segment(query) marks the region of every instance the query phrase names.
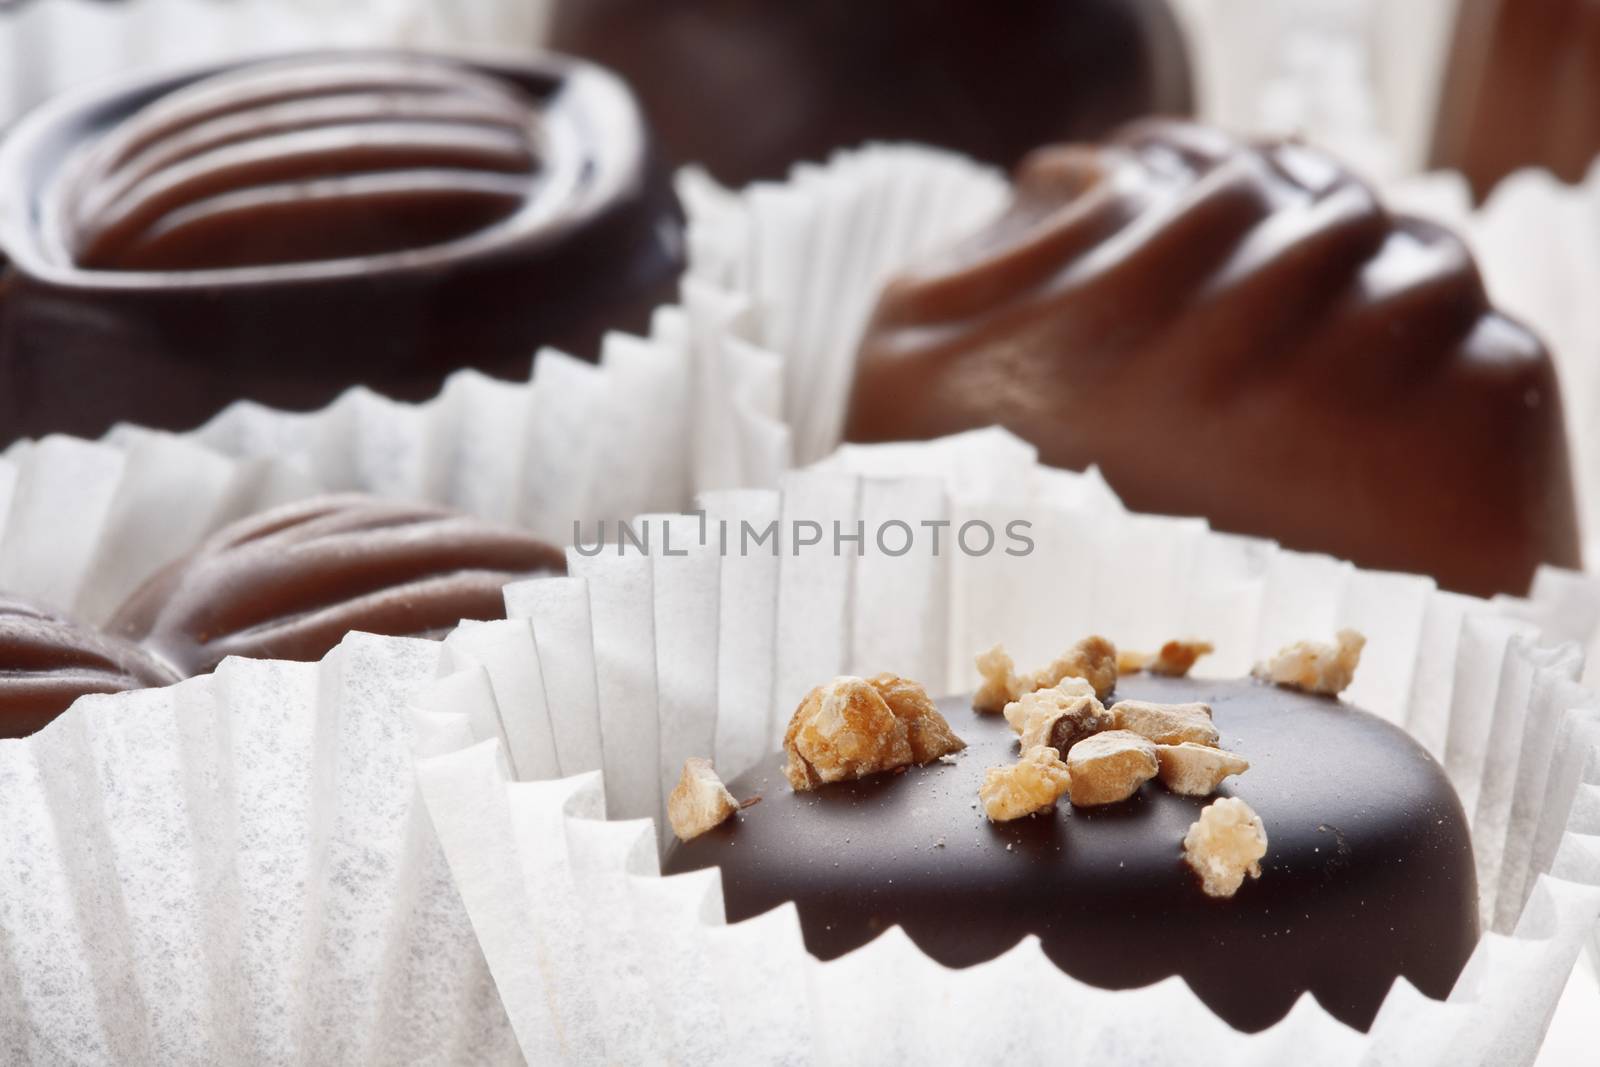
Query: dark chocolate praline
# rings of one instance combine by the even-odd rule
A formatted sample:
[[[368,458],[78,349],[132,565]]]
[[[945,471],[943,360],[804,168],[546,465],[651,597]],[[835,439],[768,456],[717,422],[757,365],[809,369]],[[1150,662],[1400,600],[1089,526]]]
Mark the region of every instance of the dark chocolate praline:
[[[1274,539],[1293,549],[1326,553],[1368,568],[1432,575],[1448,588],[1477,595],[1526,594],[1539,564],[1582,565],[1559,378],[1540,338],[1491,304],[1469,249],[1438,224],[1389,211],[1374,190],[1328,154],[1297,142],[1249,142],[1201,125],[1155,120],[1134,124],[1103,145],[1066,145],[1040,150],[1019,168],[1009,209],[953,246],[911,265],[886,287],[862,343],[845,436],[861,442],[931,438],[999,423],[1037,446],[1043,462],[1072,470],[1096,464],[1130,509],[1205,517],[1218,529]]]
[[[0,593],[0,738],[23,738],[46,726],[81,696],[163,686],[177,681],[179,677],[136,645]]]
[[[719,866],[728,920],[738,921],[794,900],[808,949],[822,959],[837,958],[897,924],[934,960],[959,968],[994,958],[1031,933],[1062,971],[1096,986],[1123,990],[1179,975],[1220,1018],[1243,1030],[1260,1030],[1280,1019],[1308,991],[1336,1018],[1365,1030],[1397,976],[1434,998],[1446,996],[1478,939],[1476,880],[1466,817],[1441,767],[1399,728],[1342,702],[1246,681],[1167,679],[1140,675],[1121,678],[1114,698],[1209,702],[1224,746],[1252,763],[1215,795],[1242,797],[1264,821],[1269,843],[1261,874],[1228,899],[1208,898],[1182,858],[1181,841],[1210,798],[1176,796],[1154,781],[1125,803],[1074,809],[1065,800],[1052,812],[997,825],[987,821],[976,796],[986,768],[1014,761],[1018,739],[1001,716],[976,713],[963,698],[940,701],[941,712],[970,747],[955,760],[799,793],[790,790],[776,755],[728,784],[735,797],[764,799],[703,836],[671,846],[663,866],[667,873]]]
[[[228,656],[309,661],[320,659],[352,631],[441,639],[461,621],[504,618],[503,586],[522,578],[565,572],[564,552],[524,531],[440,508],[347,493],[308,499],[245,518],[220,530],[191,553],[172,562],[140,586],[106,624],[109,633],[138,643],[186,676],[209,672]]]
[[[913,141],[950,148],[1008,168],[1040,143],[1099,137],[1125,121],[1149,114],[1185,115],[1192,107],[1188,58],[1178,23],[1165,0],[1007,0],[1002,11],[973,0],[806,0],[561,0],[552,15],[551,46],[614,68],[632,84],[673,163],[699,163],[728,185],[784,177],[796,162],[824,160],[831,151],[871,141]]]
[[[10,262],[0,277],[0,443],[54,431],[95,437],[119,420],[176,430],[192,428],[239,398],[295,410],[318,408],[357,383],[405,401],[431,397],[452,370],[471,366],[500,377],[524,377],[542,345],[594,358],[604,331],[647,329],[650,310],[672,297],[681,267],[681,213],[632,97],[618,78],[590,64],[551,55],[492,63],[405,52],[314,52],[138,78],[59,97],[24,119],[0,145],[0,245]]]

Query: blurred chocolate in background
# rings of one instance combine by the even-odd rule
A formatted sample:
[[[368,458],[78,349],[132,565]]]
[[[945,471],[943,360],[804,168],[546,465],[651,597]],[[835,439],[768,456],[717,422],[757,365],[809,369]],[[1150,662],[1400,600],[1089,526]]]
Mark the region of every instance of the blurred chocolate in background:
[[[1524,166],[1543,166],[1568,182],[1581,180],[1600,145],[1600,5],[1587,0],[1460,0],[1451,55],[1442,87],[1432,160],[1433,167],[1460,170],[1469,180],[1475,197],[1481,200],[1499,179]]]
[[[611,67],[631,82],[672,163],[698,161],[724,184],[784,176],[794,162],[823,160],[834,149],[873,140],[909,140],[949,147],[1007,168],[1039,144],[1097,138],[1126,120],[1146,114],[1188,115],[1193,107],[1188,50],[1165,0],[1010,0],[999,6],[960,0],[672,0],[558,0],[550,28],[549,46]]]

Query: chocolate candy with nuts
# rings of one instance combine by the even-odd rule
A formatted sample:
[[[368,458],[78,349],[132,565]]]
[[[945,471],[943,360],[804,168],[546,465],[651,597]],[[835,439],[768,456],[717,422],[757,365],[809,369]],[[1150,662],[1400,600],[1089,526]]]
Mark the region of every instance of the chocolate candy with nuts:
[[[1478,938],[1476,883],[1467,820],[1439,764],[1397,727],[1339,700],[1257,680],[1209,681],[1141,673],[1119,679],[1108,702],[1208,706],[1221,746],[1152,743],[1161,770],[1124,801],[1079,807],[1077,774],[1063,775],[1046,756],[1023,761],[1018,731],[1000,714],[974,711],[970,697],[940,700],[937,709],[968,748],[958,757],[795,791],[783,785],[781,753],[728,783],[733,797],[764,793],[763,803],[668,851],[666,873],[720,866],[728,919],[741,921],[793,900],[808,949],[823,959],[835,959],[897,924],[933,959],[958,968],[994,958],[1031,934],[1064,972],[1105,989],[1134,988],[1178,974],[1228,1023],[1252,1031],[1274,1024],[1307,991],[1350,1026],[1366,1027],[1398,976],[1432,997],[1446,996]]]

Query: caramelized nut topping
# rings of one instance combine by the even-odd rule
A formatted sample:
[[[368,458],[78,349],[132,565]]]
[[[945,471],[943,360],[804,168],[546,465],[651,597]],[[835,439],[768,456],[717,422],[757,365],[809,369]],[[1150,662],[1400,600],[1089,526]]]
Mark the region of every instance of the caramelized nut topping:
[[[1159,764],[1158,778],[1171,792],[1182,795],[1205,796],[1214,793],[1226,777],[1244,773],[1249,767],[1248,761],[1238,755],[1212,747],[1187,741],[1179,744],[1156,744],[1156,751]]]
[[[1185,742],[1214,746],[1218,743],[1219,734],[1212,722],[1211,708],[1204,703],[1164,704],[1142,701],[1126,700],[1118,702],[1109,710],[1116,729],[1132,731],[1157,744],[1175,745]]]
[[[1127,730],[1111,730],[1096,734],[1075,744],[1068,754],[1067,763],[1071,779],[1071,802],[1076,806],[1095,806],[1120,802],[1134,795],[1143,783],[1156,776],[1158,769],[1155,747],[1148,739]]]
[[[1208,642],[1196,640],[1175,640],[1164,643],[1156,654],[1151,654],[1129,651],[1119,651],[1118,658],[1119,673],[1126,674],[1148,671],[1153,674],[1172,677],[1183,677],[1188,675],[1198,658],[1214,651],[1214,646]]]
[[[1144,670],[1147,664],[1152,663],[1155,657],[1150,654],[1127,649],[1118,649],[1117,664],[1119,675],[1135,674]]]
[[[978,793],[986,815],[993,822],[1011,821],[1033,813],[1049,810],[1068,791],[1071,780],[1068,769],[1055,749],[1043,744],[1026,749],[1017,763],[988,769]]]
[[[1214,651],[1214,647],[1210,642],[1195,640],[1175,640],[1166,642],[1161,648],[1151,662],[1147,663],[1145,670],[1152,674],[1174,677],[1186,677],[1199,658]]]
[[[905,724],[913,763],[922,764],[938,759],[965,748],[965,742],[956,736],[922,685],[893,674],[885,673],[869,679],[869,683],[883,699],[896,719]]]
[[[1256,665],[1252,672],[1254,676],[1282,686],[1317,694],[1336,695],[1349,686],[1356,670],[1366,641],[1363,635],[1351,629],[1344,629],[1337,632],[1335,644],[1303,641],[1286,646],[1270,659]]]
[[[1033,673],[1028,680],[1027,689],[1034,690],[1054,686],[1067,677],[1083,678],[1093,685],[1097,698],[1104,700],[1114,689],[1118,675],[1116,647],[1104,637],[1095,635],[1080,640],[1045,667]]]
[[[1043,668],[1023,676],[1017,675],[1013,660],[1000,644],[977,656],[976,664],[983,681],[974,696],[973,706],[976,710],[993,713],[1002,711],[1006,705],[1033,691],[1053,687],[1068,677],[1085,679],[1091,684],[1098,699],[1104,700],[1114,688],[1118,675],[1118,656],[1115,646],[1103,637],[1096,635],[1081,639]]]
[[[680,779],[669,796],[667,804],[668,820],[677,838],[687,841],[719,825],[742,807],[730,793],[708,759],[692,757],[685,761]]]
[[[1020,732],[1023,752],[1036,745],[1048,745],[1064,757],[1076,743],[1096,733],[1113,728],[1113,719],[1096,697],[1090,684],[1080,678],[1068,678],[1054,687],[1025,694],[1020,700],[1007,705],[1005,715],[1012,727]]]
[[[1093,687],[1086,681],[1080,678],[1066,678],[1050,688],[1032,691],[1007,704],[1004,709],[1004,716],[1015,733],[1021,734],[1025,731],[1030,714],[1033,710],[1043,707],[1054,707],[1057,700],[1064,700],[1070,703],[1084,697],[1095,699]]]
[[[1203,808],[1183,839],[1184,859],[1200,878],[1204,892],[1212,897],[1231,897],[1237,892],[1247,874],[1251,878],[1260,878],[1260,860],[1266,855],[1268,840],[1262,821],[1244,801],[1238,798],[1224,797]]]
[[[869,681],[845,675],[810,691],[797,708],[787,728],[784,745],[788,758],[784,773],[795,790],[804,791],[822,784],[853,779],[935,759],[965,747],[919,685],[891,675],[881,675]]]
[[[980,712],[995,713],[1001,712],[1007,704],[1018,699],[1023,693],[1022,683],[1016,674],[1014,662],[1002,645],[997,644],[976,657],[976,662],[982,681],[974,696],[973,707]]]

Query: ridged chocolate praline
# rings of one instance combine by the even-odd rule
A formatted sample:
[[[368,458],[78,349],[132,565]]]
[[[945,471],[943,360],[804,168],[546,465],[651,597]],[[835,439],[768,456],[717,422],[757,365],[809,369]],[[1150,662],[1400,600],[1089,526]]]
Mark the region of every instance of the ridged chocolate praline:
[[[0,246],[11,263],[0,276],[0,441],[58,431],[94,436],[121,420],[174,429],[192,428],[237,398],[293,409],[318,408],[353,384],[412,401],[433,395],[451,369],[468,366],[506,377],[526,374],[535,351],[545,344],[593,358],[604,330],[646,328],[650,310],[672,296],[681,264],[681,215],[632,97],[617,77],[589,64],[553,56],[491,63],[399,52],[325,52],[205,68],[66,95],[23,120],[0,147]]]
[[[1232,899],[1208,898],[1182,858],[1181,841],[1208,798],[1176,796],[1154,781],[1127,802],[1088,810],[1063,803],[1053,812],[998,825],[988,822],[977,799],[985,768],[1015,761],[1018,741],[1002,717],[972,712],[969,699],[941,700],[940,710],[969,747],[950,765],[939,763],[796,794],[782,776],[782,756],[771,757],[729,784],[734,797],[763,799],[720,827],[668,850],[666,873],[720,866],[728,920],[739,921],[793,900],[809,951],[833,959],[897,924],[933,959],[958,968],[993,958],[1032,934],[1062,971],[1094,985],[1121,990],[1180,975],[1221,1018],[1242,1029],[1259,1030],[1278,1020],[1308,991],[1339,1020],[1366,1029],[1397,976],[1434,998],[1446,996],[1478,939],[1476,880],[1468,826],[1459,801],[1439,765],[1403,731],[1346,703],[1251,682],[1129,677],[1119,680],[1115,698],[1210,703],[1223,747],[1247,757],[1252,766],[1218,793],[1243,798],[1263,819],[1269,841],[1259,880],[1247,880]]]
[[[7,595],[0,594],[0,738],[23,738],[46,726],[81,696],[163,686],[179,680],[176,675],[137,646]]]
[[[1247,143],[1199,125],[1152,121],[1131,126],[1106,145],[1042,149],[1020,167],[1010,208],[975,235],[907,270],[886,287],[863,342],[845,436],[856,441],[919,439],[1000,422],[1038,446],[1045,463],[1077,469],[1096,463],[1129,506],[1140,511],[1204,516],[1224,530],[1275,538],[1291,548],[1326,552],[1368,567],[1431,574],[1447,587],[1476,594],[1525,593],[1538,564],[1579,565],[1579,542],[1559,387],[1550,357],[1534,334],[1491,307],[1472,257],[1459,239],[1436,224],[1389,212],[1367,185],[1320,151],[1295,143]]]
[[[447,510],[344,493],[301,501],[237,521],[152,577],[121,606],[106,627],[111,634],[137,642],[186,676],[211,671],[228,655],[305,661],[320,659],[350,631],[429,638],[443,637],[463,619],[484,620],[504,617],[503,586],[521,578],[565,571],[562,551],[525,532]]]

